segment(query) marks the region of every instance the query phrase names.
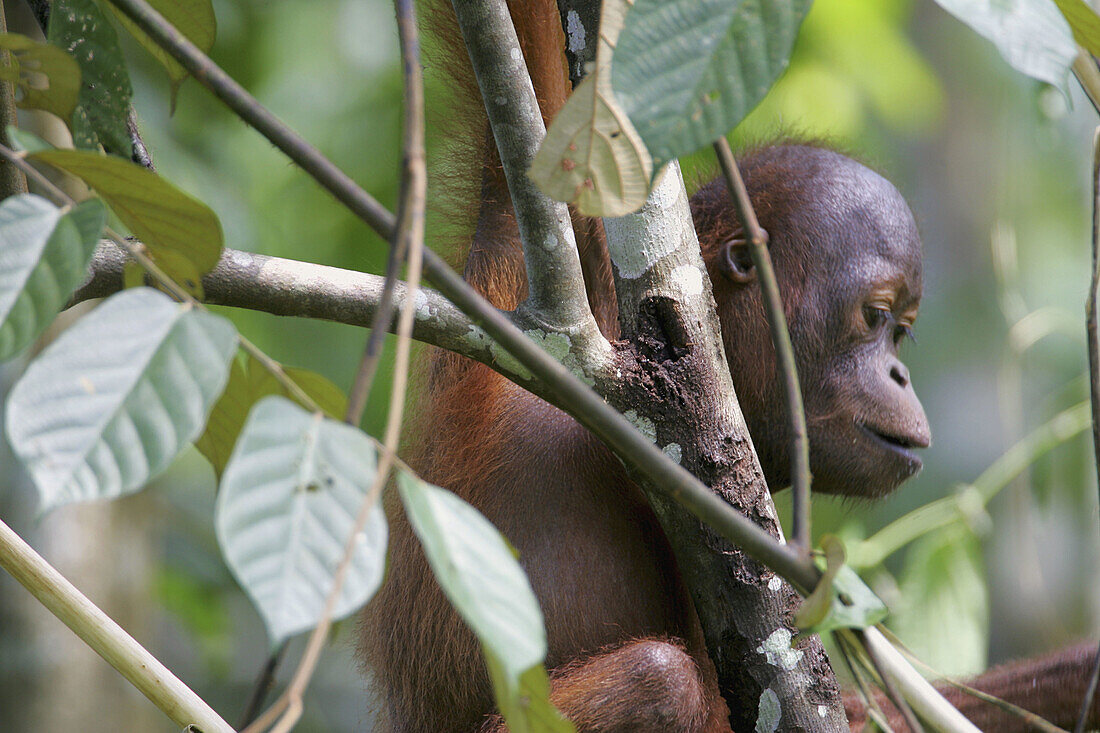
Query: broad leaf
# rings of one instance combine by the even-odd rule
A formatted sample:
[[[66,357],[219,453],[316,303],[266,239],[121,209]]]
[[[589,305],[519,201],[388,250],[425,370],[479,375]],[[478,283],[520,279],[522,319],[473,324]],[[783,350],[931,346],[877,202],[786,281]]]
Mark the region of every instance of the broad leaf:
[[[70,55],[53,45],[38,42],[22,35],[3,32],[0,36],[0,48],[12,52],[13,66],[0,66],[0,78],[17,86],[17,105],[22,108],[46,110],[68,123],[78,100],[81,82],[80,68]]]
[[[481,642],[499,707],[512,731],[569,731],[573,727],[562,720],[548,700],[549,689],[542,663],[546,653],[546,640],[542,613],[529,583],[510,546],[493,525],[472,506],[450,492],[429,484],[406,472],[398,471],[398,485],[407,517],[420,541],[437,580],[452,604]]]
[[[211,0],[149,0],[149,5],[159,12],[179,32],[204,52],[208,52],[214,44],[216,32],[216,20]],[[168,52],[163,49],[112,4],[107,5],[125,29],[155,58],[162,64],[168,73],[171,84],[171,102],[173,109],[179,87],[189,74]]]
[[[282,397],[267,397],[252,410],[220,484],[215,520],[218,540],[229,567],[257,606],[266,624],[272,647],[318,624],[358,513],[376,473],[375,444],[360,430],[306,411]],[[364,532],[357,538],[349,570],[335,606],[334,618],[347,616],[366,602],[379,587],[384,573],[387,532],[385,518],[380,504],[373,508]]]
[[[128,158],[132,155],[132,145],[127,126],[132,90],[130,81],[115,29],[93,0],[53,0],[47,37],[51,43],[70,53],[80,66],[82,78],[78,107],[73,113],[71,126],[75,145],[80,148],[95,149],[100,145],[108,152]]]
[[[193,290],[201,286],[197,279],[212,270],[219,260],[223,242],[221,227],[215,213],[202,202],[183,192],[153,172],[127,160],[86,151],[68,150],[46,150],[29,155],[31,160],[48,163],[82,179],[102,197],[120,219],[144,244],[155,261],[180,284]]]
[[[102,203],[92,198],[67,212],[36,195],[22,194],[0,201],[0,360],[8,358],[23,348],[41,333],[64,305],[72,291],[81,283],[105,222],[106,212]]]
[[[575,203],[582,213],[592,216],[621,216],[641,208],[647,198],[652,171],[652,162],[644,144],[628,118],[615,101],[611,86],[611,59],[624,17],[633,0],[605,0],[600,21],[600,34],[595,67],[577,88],[554,119],[531,166],[530,175],[544,193],[557,200]]]
[[[1069,24],[1074,37],[1077,42],[1094,56],[1100,55],[1100,16],[1083,0],[1054,0],[1062,14]]]
[[[708,145],[734,128],[763,97],[786,66],[797,31],[810,5],[810,0],[638,0],[628,15],[617,45],[612,66],[612,82],[615,95],[649,149],[656,171],[666,162]]]
[[[1031,77],[1054,85],[1065,93],[1070,68],[1077,54],[1077,47],[1070,27],[1055,5],[1048,0],[1014,0],[1007,2],[1000,0],[935,0],[939,5],[995,45],[1002,56],[1012,67]]]
[[[264,397],[275,395],[293,399],[293,395],[249,354],[233,361],[227,386],[212,410],[205,433],[196,441],[195,446],[210,462],[217,476],[221,475],[252,407]],[[346,410],[347,398],[339,388],[322,375],[307,370],[283,367],[285,373],[331,417],[341,420]]]
[[[905,601],[893,614],[890,626],[919,658],[943,674],[961,676],[977,673],[986,668],[989,621],[989,602],[981,546],[976,536],[961,522],[919,539],[908,549],[900,579],[901,598]]]
[[[433,486],[406,472],[398,472],[398,485],[407,516],[424,549],[438,582],[458,612],[501,666],[502,673],[510,680],[517,680],[524,672],[542,661],[546,653],[546,641],[541,610],[525,575],[508,544],[492,524],[473,507],[449,491]]]
[[[12,390],[7,409],[7,429],[12,448],[26,466],[38,489],[42,511],[75,501],[114,497],[135,491],[170,465],[177,454],[199,435],[215,399],[223,389],[237,341],[236,332],[227,320],[188,305],[179,305],[155,290],[140,288],[117,293],[61,335],[30,366]]]

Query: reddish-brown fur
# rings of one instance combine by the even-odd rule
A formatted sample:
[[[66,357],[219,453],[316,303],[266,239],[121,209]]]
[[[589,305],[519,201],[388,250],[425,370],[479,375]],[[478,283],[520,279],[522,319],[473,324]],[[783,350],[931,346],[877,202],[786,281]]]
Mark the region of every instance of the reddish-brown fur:
[[[477,507],[516,546],[546,617],[553,702],[583,731],[729,731],[728,713],[702,642],[697,618],[661,529],[639,490],[628,480],[620,462],[573,419],[483,366],[449,353],[433,351],[423,379],[419,424],[407,446],[408,461],[425,479],[450,489]],[[390,576],[362,619],[361,644],[381,729],[406,732],[499,730],[489,682],[476,640],[444,598],[398,505],[392,511]],[[731,367],[746,415],[778,415],[771,352],[759,299],[724,281],[718,272],[722,244],[737,234],[723,188],[711,186],[692,199],[693,211],[730,349],[732,331],[739,333],[740,362],[731,354]],[[481,207],[465,266],[465,278],[499,308],[513,309],[527,294],[522,252],[504,181],[482,118],[473,114],[474,146],[480,151]],[[521,43],[546,118],[558,110],[568,91],[559,18],[554,2],[511,3]],[[762,222],[778,233],[808,186],[790,173],[833,164],[827,155],[782,148],[768,148],[742,162]],[[830,303],[812,303],[804,312],[790,306],[812,299],[813,274],[801,268],[820,256],[807,254],[821,230],[810,215],[786,247],[791,251],[780,277],[793,330],[811,334],[795,344],[807,359],[817,349],[835,349],[827,323],[840,317]],[[618,328],[613,283],[599,222],[574,219],[590,303],[605,334],[614,339]],[[462,108],[481,109],[449,7],[433,2],[423,12],[439,44],[432,66],[444,66]],[[815,419],[828,422],[836,411],[848,416],[853,398],[845,396],[825,405]],[[765,443],[786,445],[784,436],[760,429]],[[781,466],[782,450],[767,460]]]

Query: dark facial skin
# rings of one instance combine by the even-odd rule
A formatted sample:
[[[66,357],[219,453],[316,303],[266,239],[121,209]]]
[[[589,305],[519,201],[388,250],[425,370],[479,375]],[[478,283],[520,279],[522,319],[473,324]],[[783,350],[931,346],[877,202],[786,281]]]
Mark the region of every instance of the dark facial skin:
[[[911,332],[922,292],[920,242],[913,218],[903,198],[888,181],[864,166],[836,152],[805,146],[789,146],[762,150],[743,159],[742,168],[760,223],[770,234],[769,250],[777,273],[797,361],[807,415],[814,491],[869,497],[885,494],[920,470],[922,463],[915,451],[931,444],[930,428],[898,349]],[[776,375],[774,356],[754,272],[740,233],[732,225],[711,235],[703,244],[715,289],[733,381],[770,487],[777,489],[790,484],[788,422]],[[725,215],[733,219],[720,182],[701,191],[693,201],[698,231],[709,231],[699,222]]]

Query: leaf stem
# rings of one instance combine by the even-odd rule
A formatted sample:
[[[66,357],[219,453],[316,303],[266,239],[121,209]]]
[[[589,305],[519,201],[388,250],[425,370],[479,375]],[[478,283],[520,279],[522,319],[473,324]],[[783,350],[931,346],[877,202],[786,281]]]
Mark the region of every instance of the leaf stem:
[[[791,469],[793,500],[792,540],[796,545],[806,552],[811,548],[810,487],[809,448],[805,415],[793,349],[774,270],[767,247],[768,235],[759,225],[736,161],[725,137],[721,137],[713,144],[741,224],[743,235],[749,243],[751,256],[759,278],[764,306],[777,359],[777,364],[784,387],[785,402],[790,423]]]

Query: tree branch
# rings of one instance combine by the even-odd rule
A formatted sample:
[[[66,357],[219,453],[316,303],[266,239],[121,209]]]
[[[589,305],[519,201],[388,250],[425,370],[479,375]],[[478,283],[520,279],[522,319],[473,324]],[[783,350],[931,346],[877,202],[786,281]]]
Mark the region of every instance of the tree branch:
[[[441,294],[484,331],[472,331],[468,339],[487,341],[496,360],[510,362],[503,367],[518,369],[512,379],[570,414],[599,437],[631,467],[652,479],[653,484],[754,558],[768,566],[806,592],[815,587],[822,574],[807,557],[779,543],[713,493],[695,477],[670,459],[569,369],[523,333],[510,316],[494,308],[429,248],[424,251],[425,272]],[[206,86],[211,89],[210,74],[229,79],[208,57],[174,30],[145,0],[109,0]],[[368,211],[365,202],[374,200],[326,159],[323,165],[315,165],[312,158],[295,158],[293,152],[308,144],[287,130],[290,140],[275,135],[268,138],[362,220],[376,228],[389,241],[393,234],[392,215],[381,222]],[[244,119],[258,128],[252,105],[231,105]],[[242,88],[229,81],[254,104],[258,105]],[[491,366],[503,372],[503,368],[494,362]]]
[[[89,600],[4,523],[0,520],[0,566],[10,574],[90,647],[128,680],[158,708],[180,727],[194,725],[206,733],[233,733],[233,729],[195,693]]]
[[[678,165],[672,162],[646,204],[638,213],[604,221],[615,277],[623,335],[633,346],[620,363],[622,377],[595,385],[614,407],[633,410],[658,445],[720,497],[761,527],[778,545],[782,532],[734,391],[709,280],[702,258]],[[792,651],[788,615],[799,602],[793,589],[685,512],[643,475],[635,475],[660,519],[692,596],[736,731],[755,729],[760,697],[768,689],[779,698],[782,730],[847,731],[847,724],[840,695],[819,639],[813,637]]]
[[[743,180],[727,140],[723,136],[713,144],[742,228],[742,235],[748,242],[753,263],[757,273],[766,314],[777,359],[778,379],[783,383],[786,410],[790,421],[791,465],[793,504],[792,539],[795,544],[807,552],[811,547],[809,445],[805,414],[793,349],[775,273],[767,247],[768,235],[758,223]]]
[[[519,41],[505,0],[453,0],[457,19],[467,46],[502,163],[523,246],[529,289],[528,301],[520,307],[551,331],[570,331],[591,340],[603,341],[588,305],[576,242],[567,204],[551,200],[526,174],[546,133],[531,79],[521,53]],[[597,346],[591,357],[610,356],[610,348]]]

